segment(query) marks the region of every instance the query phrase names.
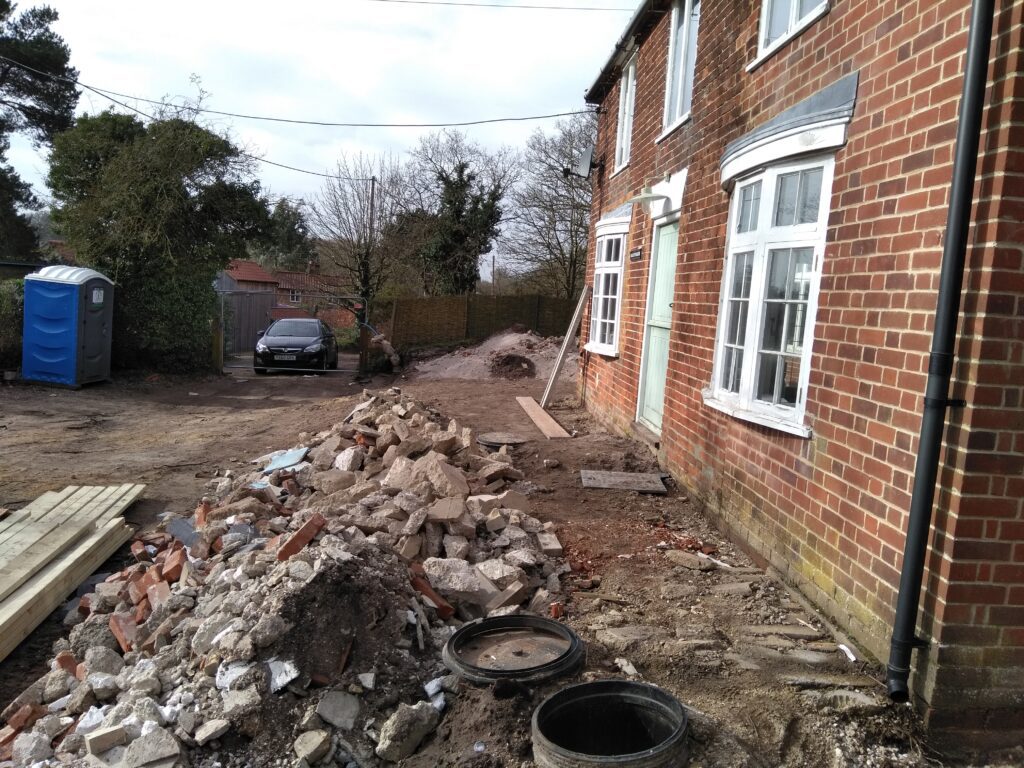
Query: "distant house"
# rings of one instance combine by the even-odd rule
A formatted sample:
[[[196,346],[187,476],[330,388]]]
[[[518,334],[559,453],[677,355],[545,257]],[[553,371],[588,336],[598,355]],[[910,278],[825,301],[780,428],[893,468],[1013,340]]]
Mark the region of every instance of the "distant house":
[[[585,98],[600,109],[587,280],[593,294],[582,335],[581,393],[589,411],[611,428],[649,442],[664,465],[759,562],[771,565],[880,660],[889,653],[919,439],[928,371],[954,362],[929,358],[971,9],[969,0],[913,3],[824,0],[644,0]],[[1024,221],[1024,102],[1021,17],[1024,0],[997,3],[963,299],[959,342],[949,410],[926,566],[911,686],[930,726],[974,742],[1020,744],[1024,738]]]
[[[355,314],[348,307],[354,307],[350,293],[346,288],[344,279],[338,276],[309,272],[281,270],[274,270],[273,277],[278,281],[276,306],[272,312],[273,319],[297,317],[317,317],[326,322],[335,329],[355,326]]]
[[[219,273],[215,284],[216,290],[220,292],[240,291],[255,292],[276,292],[278,285],[278,280],[254,261],[244,260],[232,260],[225,271]]]

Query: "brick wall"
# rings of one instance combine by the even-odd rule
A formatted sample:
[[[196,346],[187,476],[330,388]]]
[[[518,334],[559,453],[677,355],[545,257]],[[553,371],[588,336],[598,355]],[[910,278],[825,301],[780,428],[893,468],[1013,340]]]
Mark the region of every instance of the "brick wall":
[[[629,168],[595,179],[593,219],[635,194],[646,180],[689,168],[681,215],[673,323],[660,458],[757,557],[773,565],[882,660],[887,656],[916,451],[948,197],[969,0],[835,0],[828,14],[749,74],[744,67],[756,57],[759,1],[727,0],[703,3],[692,119],[660,142],[668,35],[667,16],[644,38],[638,60],[637,110]],[[951,412],[920,631],[933,642],[928,654],[919,654],[915,688],[934,724],[1019,739],[1024,724],[1005,713],[1024,698],[1024,420],[1022,222],[1022,182],[1021,17],[1024,0],[1000,0],[991,88],[965,302],[965,318],[953,394],[970,400],[969,408]],[[854,70],[860,72],[857,108],[836,162],[807,406],[812,438],[797,438],[724,415],[703,405],[700,391],[710,383],[730,198],[722,189],[718,165],[726,143]],[[639,210],[633,216],[628,249],[643,247],[643,261],[625,264],[620,355],[615,360],[585,353],[581,388],[589,408],[609,425],[630,433],[636,409],[652,226]],[[618,87],[605,96],[597,154],[613,166]]]

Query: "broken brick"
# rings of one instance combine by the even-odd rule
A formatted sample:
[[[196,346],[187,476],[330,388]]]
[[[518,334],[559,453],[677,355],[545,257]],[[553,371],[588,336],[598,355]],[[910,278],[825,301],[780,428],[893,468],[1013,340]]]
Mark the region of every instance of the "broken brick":
[[[80,662],[76,667],[75,674],[76,679],[80,681],[84,681],[88,674],[88,669],[84,662]]]
[[[310,543],[326,522],[325,518],[319,513],[315,513],[311,518],[289,537],[277,552],[277,560],[283,561],[288,559]]]
[[[152,558],[144,543],[140,541],[134,541],[131,546],[131,552],[138,562],[143,562],[150,561]]]
[[[179,580],[181,575],[182,569],[187,559],[187,555],[183,549],[174,549],[167,558],[162,569],[162,576],[165,582],[175,582]]]
[[[67,650],[58,653],[55,659],[56,663],[70,675],[74,675],[75,674],[78,663],[72,652]]]
[[[149,568],[139,582],[139,584],[143,590],[147,590],[151,586],[163,580],[161,570],[159,566],[154,566]]]
[[[146,588],[142,583],[142,579],[137,579],[128,583],[128,596],[133,605],[138,605],[146,596]]]
[[[126,653],[131,650],[137,641],[137,625],[131,616],[121,613],[115,613],[110,616],[108,624],[110,630],[117,640],[123,652]]]
[[[11,715],[7,721],[7,726],[11,727],[16,732],[23,730],[30,727],[41,717],[47,714],[47,709],[43,706],[28,704],[24,704]]]
[[[166,581],[161,581],[148,588],[146,593],[149,600],[150,607],[156,611],[171,595],[170,587]]]
[[[9,745],[11,745],[16,737],[19,733],[19,730],[12,728],[9,724],[1,729],[0,730],[0,759],[9,760],[11,757],[4,757],[4,749],[9,749]]]
[[[207,499],[203,499],[197,507],[195,511],[194,520],[196,528],[200,528],[205,527],[207,521],[207,517],[212,508],[211,504]]]
[[[411,582],[413,587],[433,604],[439,617],[444,621],[450,618],[455,614],[455,609],[442,597],[433,589],[425,577],[414,573],[411,578]]]
[[[135,608],[133,615],[134,621],[138,624],[143,623],[148,617],[151,611],[149,599],[146,595],[142,599]]]

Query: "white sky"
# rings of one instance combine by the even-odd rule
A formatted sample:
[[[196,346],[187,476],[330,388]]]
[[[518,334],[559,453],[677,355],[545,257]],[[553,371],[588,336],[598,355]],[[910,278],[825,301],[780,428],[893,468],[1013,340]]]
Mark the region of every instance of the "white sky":
[[[197,95],[189,77],[197,74],[209,95],[204,107],[223,111],[341,122],[443,122],[563,112],[584,108],[582,94],[592,84],[630,18],[631,11],[606,12],[422,6],[364,0],[233,1],[48,0],[61,16],[55,28],[68,44],[82,83],[147,98]],[[330,171],[340,152],[405,152],[428,130],[306,127],[229,118],[216,118],[241,146],[270,160],[316,171]],[[467,135],[486,146],[521,145],[536,127],[551,128],[553,120],[466,127]],[[320,186],[321,179],[261,164],[257,168],[264,186],[275,194],[310,198]],[[46,156],[15,136],[8,158],[21,175],[45,196]],[[633,8],[637,0],[474,0],[484,2]],[[83,90],[77,112],[97,113],[110,104],[100,97]],[[22,9],[43,1],[21,0]]]

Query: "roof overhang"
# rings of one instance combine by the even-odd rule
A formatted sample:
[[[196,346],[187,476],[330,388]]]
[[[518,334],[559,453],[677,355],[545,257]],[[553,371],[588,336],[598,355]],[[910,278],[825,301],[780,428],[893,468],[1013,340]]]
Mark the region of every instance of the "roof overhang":
[[[616,80],[622,67],[635,50],[661,17],[671,9],[671,0],[642,0],[627,26],[625,31],[616,44],[611,55],[593,84],[584,96],[586,103],[595,105],[600,104]]]

